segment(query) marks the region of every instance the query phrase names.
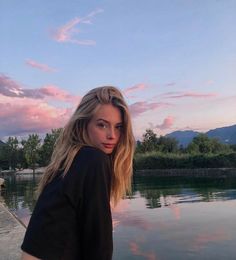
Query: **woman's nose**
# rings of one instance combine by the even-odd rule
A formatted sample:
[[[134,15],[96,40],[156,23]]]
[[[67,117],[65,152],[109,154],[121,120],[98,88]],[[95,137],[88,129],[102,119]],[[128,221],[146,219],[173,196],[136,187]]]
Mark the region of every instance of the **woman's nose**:
[[[116,136],[115,129],[111,128],[109,128],[107,136],[109,139],[114,139]]]

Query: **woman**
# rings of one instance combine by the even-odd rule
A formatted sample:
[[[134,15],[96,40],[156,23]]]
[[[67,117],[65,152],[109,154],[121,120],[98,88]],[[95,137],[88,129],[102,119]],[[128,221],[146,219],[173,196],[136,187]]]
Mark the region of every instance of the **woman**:
[[[83,97],[79,105],[59,137],[54,150],[51,161],[39,185],[39,197],[29,223],[22,246],[22,260],[42,259],[47,260],[111,260],[113,245],[112,238],[112,222],[110,206],[110,201],[114,206],[131,188],[132,165],[134,146],[134,140],[128,108],[120,91],[114,87],[100,87],[91,90]]]

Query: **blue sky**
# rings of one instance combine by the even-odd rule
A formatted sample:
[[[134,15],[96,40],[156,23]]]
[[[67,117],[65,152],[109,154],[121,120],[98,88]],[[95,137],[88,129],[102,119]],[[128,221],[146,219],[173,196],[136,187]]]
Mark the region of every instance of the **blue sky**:
[[[119,87],[125,95],[131,111],[135,136],[140,139],[146,128],[152,128],[158,135],[180,130],[190,129],[204,132],[210,129],[236,124],[236,75],[235,71],[236,63],[236,15],[235,17],[236,1],[220,0],[193,1],[189,0],[155,1],[71,1],[11,1],[1,1],[0,29],[1,33],[0,48],[1,52],[0,67],[0,100],[1,112],[0,139],[12,135],[22,136],[34,132],[43,134],[53,128],[63,126],[83,95],[92,88],[104,85],[113,85]]]

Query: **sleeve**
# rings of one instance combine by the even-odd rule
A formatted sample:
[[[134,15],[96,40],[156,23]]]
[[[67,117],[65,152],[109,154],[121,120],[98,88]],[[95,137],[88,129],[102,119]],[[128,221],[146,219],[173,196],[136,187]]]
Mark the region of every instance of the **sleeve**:
[[[82,254],[82,259],[91,260],[99,259],[106,260],[111,260],[112,258],[113,245],[112,234],[112,221],[110,205],[111,170],[108,156],[104,154],[100,154],[89,159],[91,160],[89,170],[86,174],[84,182],[82,203],[78,217],[78,222],[81,223],[79,232]]]

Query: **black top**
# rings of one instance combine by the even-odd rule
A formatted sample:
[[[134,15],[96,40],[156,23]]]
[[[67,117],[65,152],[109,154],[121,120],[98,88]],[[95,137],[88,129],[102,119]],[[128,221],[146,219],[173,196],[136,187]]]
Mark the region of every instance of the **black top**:
[[[111,178],[112,174],[110,160],[109,156],[99,149],[87,146],[83,146],[75,157],[71,166],[67,174],[62,179],[61,174],[54,178],[52,182],[45,186],[44,190],[39,197],[29,223],[22,246],[22,250],[34,256],[44,260],[108,260],[112,259],[113,242],[112,239],[112,222],[110,206],[110,198]]]

